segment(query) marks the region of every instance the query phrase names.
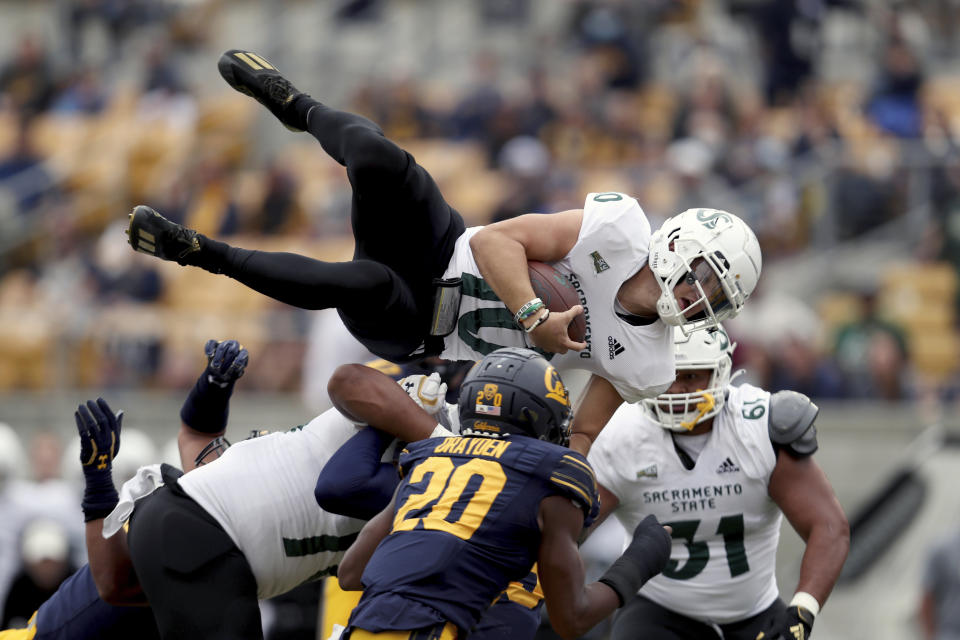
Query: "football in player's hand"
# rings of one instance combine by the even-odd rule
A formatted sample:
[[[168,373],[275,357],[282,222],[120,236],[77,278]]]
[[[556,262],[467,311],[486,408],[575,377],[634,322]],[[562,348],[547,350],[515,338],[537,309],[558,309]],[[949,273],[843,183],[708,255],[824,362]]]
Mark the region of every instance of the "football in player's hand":
[[[535,293],[544,303],[551,312],[563,312],[575,305],[580,304],[580,298],[576,289],[566,276],[548,263],[536,261],[528,261],[529,277]],[[568,328],[568,334],[571,339],[580,342],[584,340],[586,329],[585,315],[581,313],[570,324]]]

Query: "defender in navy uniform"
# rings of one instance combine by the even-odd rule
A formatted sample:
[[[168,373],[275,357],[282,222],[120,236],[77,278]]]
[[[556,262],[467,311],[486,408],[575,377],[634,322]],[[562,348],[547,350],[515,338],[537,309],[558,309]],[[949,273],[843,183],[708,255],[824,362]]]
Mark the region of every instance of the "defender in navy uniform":
[[[555,629],[564,638],[576,638],[611,613],[665,565],[670,551],[670,534],[652,516],[639,524],[626,551],[598,582],[584,586],[584,567],[577,549],[577,538],[599,510],[595,474],[582,456],[565,448],[570,432],[571,410],[568,395],[557,372],[545,359],[529,349],[507,348],[490,353],[467,375],[460,392],[461,437],[434,438],[409,445],[399,460],[404,477],[390,505],[366,525],[340,564],[338,576],[342,588],[365,590],[345,632],[354,640],[375,636],[440,638],[444,640],[467,635],[493,600],[513,581],[525,579],[536,561],[548,610]]]

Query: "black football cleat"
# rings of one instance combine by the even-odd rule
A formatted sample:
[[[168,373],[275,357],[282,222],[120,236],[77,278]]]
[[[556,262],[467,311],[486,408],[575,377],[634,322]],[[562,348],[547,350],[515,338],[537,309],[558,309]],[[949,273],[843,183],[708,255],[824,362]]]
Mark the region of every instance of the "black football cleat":
[[[253,52],[238,50],[229,50],[222,55],[218,62],[218,68],[221,75],[232,88],[255,99],[269,109],[289,130],[299,132],[304,130],[303,124],[296,122],[297,115],[289,108],[295,98],[303,94],[282,76],[276,68],[263,57]]]
[[[167,261],[175,261],[183,265],[187,256],[201,249],[197,232],[167,219],[148,206],[138,204],[129,216],[130,220],[127,232],[129,244],[137,251],[155,256]]]

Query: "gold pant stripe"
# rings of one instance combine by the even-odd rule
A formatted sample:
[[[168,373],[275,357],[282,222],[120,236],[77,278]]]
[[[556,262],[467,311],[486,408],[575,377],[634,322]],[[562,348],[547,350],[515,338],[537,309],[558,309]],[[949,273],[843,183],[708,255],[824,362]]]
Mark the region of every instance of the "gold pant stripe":
[[[456,640],[458,635],[457,627],[452,623],[449,622],[444,625],[440,634],[432,633],[428,635],[423,630],[395,630],[379,632],[377,633],[358,628],[354,628],[350,632],[349,640]]]
[[[34,612],[28,622],[28,626],[26,628],[16,629],[12,629],[0,631],[0,640],[33,640],[37,632],[36,623],[37,612]]]

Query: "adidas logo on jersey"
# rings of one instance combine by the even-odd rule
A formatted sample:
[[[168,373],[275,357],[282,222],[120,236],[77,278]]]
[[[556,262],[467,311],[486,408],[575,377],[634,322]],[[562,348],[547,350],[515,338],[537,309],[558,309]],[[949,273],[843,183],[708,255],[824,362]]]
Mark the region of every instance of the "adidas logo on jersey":
[[[738,472],[742,469],[728,457],[721,463],[721,464],[717,469],[717,473],[725,473]]]
[[[613,360],[616,356],[624,352],[625,348],[612,336],[608,336],[608,347],[609,359]]]
[[[639,478],[645,477],[658,478],[658,472],[656,464],[652,464],[636,472],[636,477]]]

